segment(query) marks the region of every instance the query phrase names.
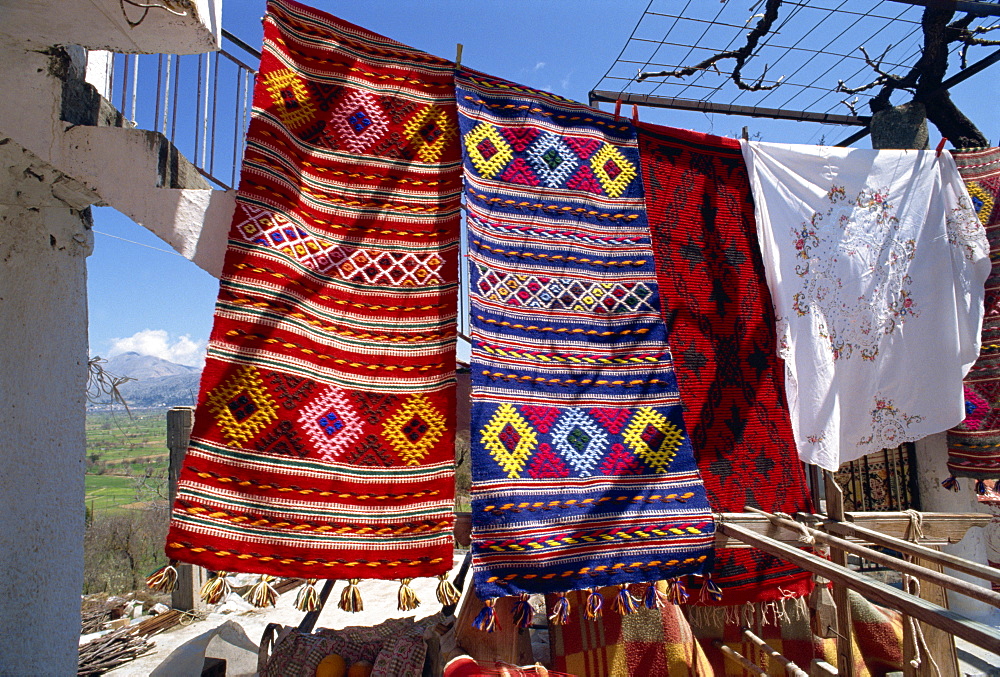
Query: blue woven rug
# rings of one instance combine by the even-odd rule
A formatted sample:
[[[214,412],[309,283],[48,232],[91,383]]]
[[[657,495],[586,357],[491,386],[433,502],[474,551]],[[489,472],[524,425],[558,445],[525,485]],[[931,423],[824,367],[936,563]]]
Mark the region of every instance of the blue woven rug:
[[[473,567],[476,592],[482,599],[528,592],[552,592],[663,579],[710,570],[714,527],[685,428],[664,324],[660,316],[658,290],[646,216],[635,130],[630,122],[559,97],[466,71],[457,80],[468,210],[472,308]]]

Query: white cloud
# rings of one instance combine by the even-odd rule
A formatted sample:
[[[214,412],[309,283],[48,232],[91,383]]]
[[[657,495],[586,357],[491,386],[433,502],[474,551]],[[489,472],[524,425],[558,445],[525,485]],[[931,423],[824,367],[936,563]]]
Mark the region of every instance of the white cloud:
[[[134,352],[139,354],[152,356],[180,364],[199,367],[204,363],[206,346],[205,342],[192,340],[189,335],[182,335],[174,339],[166,330],[157,330],[145,329],[125,338],[112,338],[108,358],[127,352]]]
[[[536,71],[540,70],[546,66],[546,62],[542,61],[538,62],[537,62],[534,68],[535,72]]]

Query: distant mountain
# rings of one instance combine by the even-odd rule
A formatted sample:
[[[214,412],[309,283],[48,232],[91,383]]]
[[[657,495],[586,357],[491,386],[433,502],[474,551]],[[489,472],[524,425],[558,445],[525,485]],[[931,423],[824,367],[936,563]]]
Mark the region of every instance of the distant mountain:
[[[154,408],[180,406],[193,406],[196,401],[201,372],[198,368],[182,365],[151,356],[143,355],[133,352],[127,352],[109,359],[103,367],[106,372],[115,376],[136,378],[118,387],[129,407],[140,408]],[[111,398],[107,397],[96,403],[91,403],[90,407],[101,409],[110,404]]]

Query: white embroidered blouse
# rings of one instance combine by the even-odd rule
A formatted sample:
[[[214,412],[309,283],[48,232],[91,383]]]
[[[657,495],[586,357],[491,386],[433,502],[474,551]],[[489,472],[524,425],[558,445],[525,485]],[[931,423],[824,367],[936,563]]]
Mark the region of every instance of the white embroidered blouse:
[[[862,455],[951,428],[965,418],[962,379],[979,355],[985,281],[990,271],[989,244],[950,154],[931,151],[847,149],[835,147],[743,142],[754,198],[759,239],[778,324],[778,353],[785,361],[786,390],[800,459],[831,470]]]

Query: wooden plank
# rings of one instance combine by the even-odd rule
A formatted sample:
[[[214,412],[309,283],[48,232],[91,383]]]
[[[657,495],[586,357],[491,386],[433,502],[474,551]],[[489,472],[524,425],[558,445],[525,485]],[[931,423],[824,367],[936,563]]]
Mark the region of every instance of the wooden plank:
[[[994,653],[1000,652],[1000,630],[978,622],[909,594],[904,593],[895,588],[796,548],[761,536],[753,531],[737,525],[722,522],[717,524],[717,528],[726,531],[730,536],[740,539],[753,546],[858,592],[879,604],[901,611]]]
[[[915,673],[920,677],[959,677],[960,674],[954,636],[925,622],[920,623],[930,656],[922,655],[922,663]],[[946,591],[939,586],[925,584],[921,586],[920,597],[931,603],[947,609],[948,603]],[[916,559],[917,564],[941,572],[941,566],[935,562],[921,559]],[[935,660],[940,670],[940,675],[936,674],[931,664],[931,656]],[[905,658],[912,654],[904,654]]]
[[[721,640],[717,639],[712,641],[713,646],[721,652],[724,657],[739,666],[744,670],[759,677],[768,677],[768,674],[741,654],[725,644]]]
[[[471,585],[463,596],[456,622],[456,643],[473,658],[491,665],[498,660],[517,665],[534,663],[529,632],[516,626],[512,617],[513,606],[516,601],[516,597],[505,597],[497,598],[495,608],[499,629],[491,634],[473,628],[473,621],[483,607],[483,603],[476,595],[474,589]]]
[[[174,407],[167,411],[167,444],[169,451],[168,480],[169,504],[172,510],[176,494],[177,485],[189,442],[194,419],[194,411],[192,407]],[[207,578],[207,573],[204,568],[185,563],[179,563],[175,566],[178,576],[177,584],[171,594],[171,607],[185,611],[207,609],[207,605],[201,598],[199,593]]]
[[[831,520],[822,523],[826,528],[835,533],[846,536],[854,536],[874,544],[885,547],[957,570],[994,582],[1000,583],[1000,570],[995,569],[966,559],[942,552],[938,549],[923,546],[917,543],[889,536],[856,524],[837,522]]]
[[[801,533],[802,529],[818,541],[894,570],[962,594],[1000,609],[1000,594],[990,589],[904,560],[805,526],[794,521],[771,515],[770,520],[794,533]],[[753,508],[747,509],[760,513],[764,512]],[[829,522],[828,525],[835,525],[837,522]]]
[[[925,537],[922,542],[939,541],[946,543],[956,543],[964,537],[970,527],[985,527],[993,517],[989,514],[977,513],[922,513],[925,518],[922,525]],[[839,520],[854,522],[868,529],[899,538],[904,538],[910,522],[909,516],[905,513],[896,513],[850,512],[845,514],[848,520]]]
[[[846,582],[831,576],[825,576],[834,582],[832,592],[837,611],[837,633],[838,671],[847,677],[855,677],[853,624],[849,596],[850,585]],[[843,521],[844,517],[843,493],[832,472],[824,471],[826,511],[833,519]],[[842,548],[830,547],[830,560],[842,571],[847,571],[847,554]]]

